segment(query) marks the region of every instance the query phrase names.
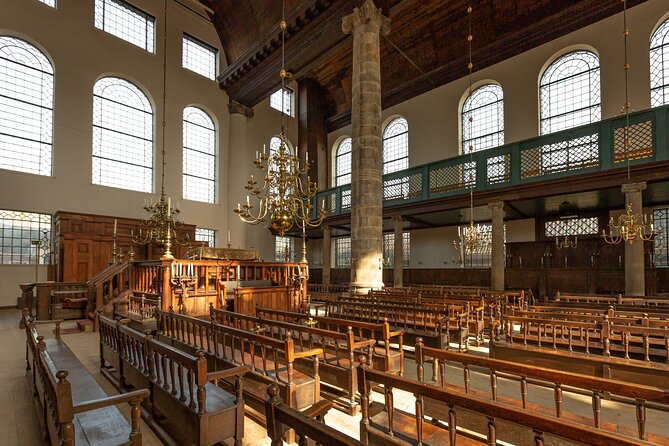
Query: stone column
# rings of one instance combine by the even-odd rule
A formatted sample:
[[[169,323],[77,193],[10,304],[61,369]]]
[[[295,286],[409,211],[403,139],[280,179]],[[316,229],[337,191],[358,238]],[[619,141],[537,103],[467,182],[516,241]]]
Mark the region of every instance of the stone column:
[[[323,226],[322,256],[322,285],[330,285],[331,279],[331,226]]]
[[[488,206],[492,212],[492,232],[491,255],[491,289],[496,290],[503,290],[505,287],[504,273],[505,275],[504,260],[504,204],[501,200],[497,202],[489,203]]]
[[[372,288],[379,288],[383,286],[382,256],[382,157],[380,50],[379,38],[381,33],[388,34],[390,27],[389,19],[383,15],[381,9],[377,8],[372,0],[366,0],[360,8],[355,8],[353,13],[343,18],[342,28],[345,34],[353,33],[352,113],[352,173],[351,194],[352,200],[351,223],[351,246],[352,250],[351,287],[363,293]]]
[[[403,287],[403,251],[404,247],[403,242],[403,222],[401,217],[392,217],[394,232],[394,274],[393,287]]]
[[[630,243],[622,241],[625,245],[625,295],[632,296],[645,296],[645,264],[643,244],[643,240],[636,240]],[[622,186],[622,192],[626,194],[626,204],[631,203],[633,213],[641,215],[643,210],[642,201],[642,191],[646,189],[646,182],[634,183],[626,184]]]
[[[228,169],[227,180],[228,201],[230,209],[226,209],[228,217],[228,228],[230,232],[230,243],[233,248],[247,248],[247,224],[241,221],[238,215],[233,212],[233,208],[246,197],[245,187],[249,174],[247,170],[252,164],[252,157],[251,152],[247,146],[247,120],[253,117],[253,109],[249,108],[231,100],[228,106],[230,114],[229,121],[229,138],[227,162]],[[219,246],[227,246],[227,234],[220,234],[218,242]]]

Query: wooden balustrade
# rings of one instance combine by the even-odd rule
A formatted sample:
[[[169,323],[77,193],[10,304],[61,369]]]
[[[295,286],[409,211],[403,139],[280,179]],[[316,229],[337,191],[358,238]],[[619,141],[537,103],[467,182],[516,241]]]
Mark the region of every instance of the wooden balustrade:
[[[624,446],[652,444],[645,441],[575,423],[555,417],[543,415],[461,392],[449,391],[441,388],[372,370],[367,365],[367,358],[361,356],[358,371],[358,378],[361,395],[362,417],[360,424],[360,438],[367,445],[386,445],[423,444],[429,440],[430,444],[483,443],[494,446],[499,441],[508,441],[506,423],[512,423],[525,433],[523,444],[545,445],[546,435],[557,437],[564,444],[587,444],[593,446],[608,446],[613,444]],[[406,414],[395,407],[393,393],[395,389],[412,394],[415,399],[415,415]],[[438,420],[428,423],[424,418],[424,405],[427,398],[438,402],[447,408],[444,421]],[[377,385],[383,385],[384,402],[382,410],[370,411],[371,391]],[[461,428],[462,420],[470,414],[477,415],[476,431],[470,423],[466,423],[471,429]]]
[[[553,388],[554,410],[555,417],[560,418],[566,417],[563,405],[563,392],[577,392],[592,395],[592,418],[581,420],[578,416],[571,414],[568,419],[597,427],[602,427],[601,406],[601,398],[604,393],[609,397],[622,397],[632,404],[623,407],[636,414],[638,438],[643,439],[647,437],[645,412],[647,404],[653,403],[669,410],[669,391],[661,388],[590,376],[512,362],[499,360],[430,348],[423,345],[420,339],[416,345],[415,355],[418,382],[426,382],[426,369],[431,371],[431,378],[429,382],[442,388],[452,389],[457,386],[457,390],[485,397],[486,390],[473,390],[470,377],[472,369],[486,369],[489,376],[489,394],[492,401],[497,401],[497,376],[502,373],[504,377],[520,381],[519,399],[503,398],[502,402],[528,409],[528,379],[533,383]],[[447,377],[452,377],[452,373],[447,374],[448,364],[455,364],[457,368],[462,367],[463,374],[462,386],[454,385]],[[425,409],[425,414],[437,418],[444,413],[445,407],[439,405]],[[537,407],[533,410],[544,412],[547,408]],[[661,441],[669,441],[668,437]]]

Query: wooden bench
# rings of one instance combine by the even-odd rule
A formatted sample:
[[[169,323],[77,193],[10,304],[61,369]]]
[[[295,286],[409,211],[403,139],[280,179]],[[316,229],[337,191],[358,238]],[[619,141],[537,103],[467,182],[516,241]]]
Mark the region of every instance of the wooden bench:
[[[59,322],[56,326],[56,338],[46,339],[37,333],[35,321],[25,320],[27,340],[26,363],[33,403],[47,443],[55,446],[92,445],[106,444],[113,445],[142,445],[142,437],[140,426],[140,403],[150,395],[148,390],[140,390],[120,395],[108,396],[60,338]],[[128,402],[131,406],[131,421],[130,426],[116,405]]]
[[[244,366],[207,374],[207,363],[203,352],[198,352],[195,357],[155,339],[149,334],[144,334],[126,326],[127,321],[116,321],[99,315],[100,338],[101,372],[122,391],[130,388],[151,390],[151,398],[147,406],[152,419],[157,421],[169,434],[172,440],[185,445],[212,445],[233,437],[236,445],[240,445],[244,434],[244,406],[242,377],[250,370]],[[217,381],[234,379],[235,385],[233,394],[217,386]]]
[[[297,410],[308,408],[320,400],[319,358],[324,353],[319,349],[296,351],[292,334],[288,333],[285,338],[281,340],[212,322],[183,315],[157,310],[156,314],[157,320],[157,335],[159,339],[187,352],[202,351],[207,359],[208,371],[217,371],[248,365],[251,369],[246,378],[244,393],[246,403],[253,410],[248,413],[262,421],[266,387],[273,382],[280,386],[282,400]],[[295,359],[308,358],[312,360],[313,368],[305,372],[296,370],[294,366]],[[287,441],[293,441],[293,432],[289,431]]]
[[[318,359],[319,363],[318,369],[321,382],[321,395],[333,401],[337,407],[343,410],[350,415],[354,415],[358,412],[359,406],[356,400],[357,392],[357,384],[355,372],[354,359],[359,354],[370,354],[374,349],[375,339],[356,339],[350,325],[346,332],[332,331],[325,329],[247,315],[214,308],[212,304],[210,308],[211,320],[216,323],[226,325],[252,333],[265,335],[275,339],[284,340],[288,335],[292,336],[295,351],[314,351],[314,347],[321,350],[322,354]],[[295,360],[296,369],[308,373],[314,366],[314,356],[303,357]]]
[[[669,300],[665,297],[639,296],[627,296],[620,294],[615,295],[587,294],[563,293],[557,292],[554,301],[559,302],[579,303],[590,304],[594,303],[598,304],[619,305],[649,307],[663,307],[669,310]]]
[[[426,371],[431,370],[430,384],[443,388],[498,401],[524,409],[544,413],[553,412],[556,417],[642,439],[649,440],[656,444],[669,444],[669,438],[665,432],[648,433],[646,429],[646,406],[649,404],[656,408],[669,410],[669,390],[643,385],[567,372],[557,369],[551,369],[425,347],[420,340],[416,345],[415,358],[419,382],[427,382]],[[630,431],[602,419],[601,401],[604,397],[626,402],[618,410],[623,413],[636,414],[637,431]],[[584,417],[568,411],[563,403],[563,395],[567,392],[574,392],[592,396],[592,418]],[[554,405],[552,409],[528,402],[528,381],[533,384],[545,386],[553,390]],[[498,394],[498,377],[520,381],[519,398],[504,397]],[[472,370],[482,371],[489,375],[489,389],[473,389],[470,380]],[[433,404],[432,400],[426,400],[424,414],[437,419],[448,412],[448,408],[440,404]],[[453,366],[462,369],[462,384],[454,383],[455,374],[446,368]]]
[[[283,403],[279,395],[279,387],[275,384],[270,384],[267,389],[268,398],[265,403],[265,416],[267,427],[267,433],[271,440],[271,446],[284,446],[283,438],[287,428],[295,430],[299,445],[307,445],[310,440],[319,444],[331,446],[361,446],[365,444],[326,425],[320,417],[306,411],[300,412]]]
[[[362,357],[358,369],[359,386],[361,393],[362,419],[360,423],[360,439],[367,445],[482,445],[496,445],[498,440],[512,443],[521,446],[530,445],[543,446],[547,439],[553,444],[574,445],[608,446],[613,445],[625,446],[640,445],[648,446],[652,444],[642,440],[626,437],[554,417],[535,413],[512,406],[456,391],[449,391],[441,388],[372,370],[368,367],[366,358]],[[400,390],[415,396],[415,415],[404,412],[395,407],[393,390]],[[445,422],[438,418],[426,423],[424,409],[427,398],[447,407]],[[384,404],[371,404],[371,390],[377,385],[383,386]],[[513,438],[519,437],[520,441],[510,439],[505,423],[512,423],[523,431],[521,437],[514,431]],[[468,428],[464,429],[461,424],[465,416]]]
[[[404,329],[392,331],[388,322],[384,321],[380,323],[365,322],[309,315],[309,314],[259,308],[257,308],[257,317],[265,319],[271,319],[299,324],[312,324],[316,327],[331,331],[347,332],[351,328],[356,340],[374,340],[378,343],[374,350],[373,360],[372,364],[375,369],[390,373],[402,375],[404,370]],[[398,348],[391,348],[391,344],[397,344]]]

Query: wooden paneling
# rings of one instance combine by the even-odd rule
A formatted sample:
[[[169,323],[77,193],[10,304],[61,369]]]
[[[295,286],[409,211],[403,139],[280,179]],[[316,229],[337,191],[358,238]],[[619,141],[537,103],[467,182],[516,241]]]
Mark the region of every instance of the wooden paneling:
[[[135,260],[158,259],[162,254],[164,248],[152,245],[137,245],[132,243],[131,231],[138,232],[142,220],[117,217],[75,213],[59,211],[54,215],[56,263],[56,281],[65,282],[84,282],[105,268],[110,260],[112,249],[114,220],[117,219],[117,251],[127,254],[132,246],[135,252]],[[195,226],[183,224],[178,231],[179,238],[186,234],[193,241],[195,237]],[[187,252],[189,246],[173,246],[172,251],[175,257],[180,258]]]

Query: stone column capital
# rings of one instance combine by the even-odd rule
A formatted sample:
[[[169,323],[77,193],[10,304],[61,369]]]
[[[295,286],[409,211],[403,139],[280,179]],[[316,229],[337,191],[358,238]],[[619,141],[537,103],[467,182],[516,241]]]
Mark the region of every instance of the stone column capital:
[[[394,216],[390,218],[393,220],[392,221],[396,223],[400,222],[404,221],[403,220],[402,216]]]
[[[624,193],[628,193],[641,192],[646,189],[647,185],[646,182],[637,182],[635,183],[631,183],[623,184],[621,188],[622,192]]]
[[[248,118],[253,118],[254,114],[253,109],[233,100],[230,100],[228,107],[230,114],[240,114]]]
[[[502,201],[498,201],[494,202],[488,203],[488,208],[491,210],[503,210],[504,204],[504,202]]]
[[[366,0],[361,6],[354,9],[353,13],[343,18],[342,23],[342,29],[345,34],[349,34],[357,30],[374,31],[379,32],[383,35],[387,35],[390,31],[390,19],[382,14],[382,10],[376,6],[372,0]]]

